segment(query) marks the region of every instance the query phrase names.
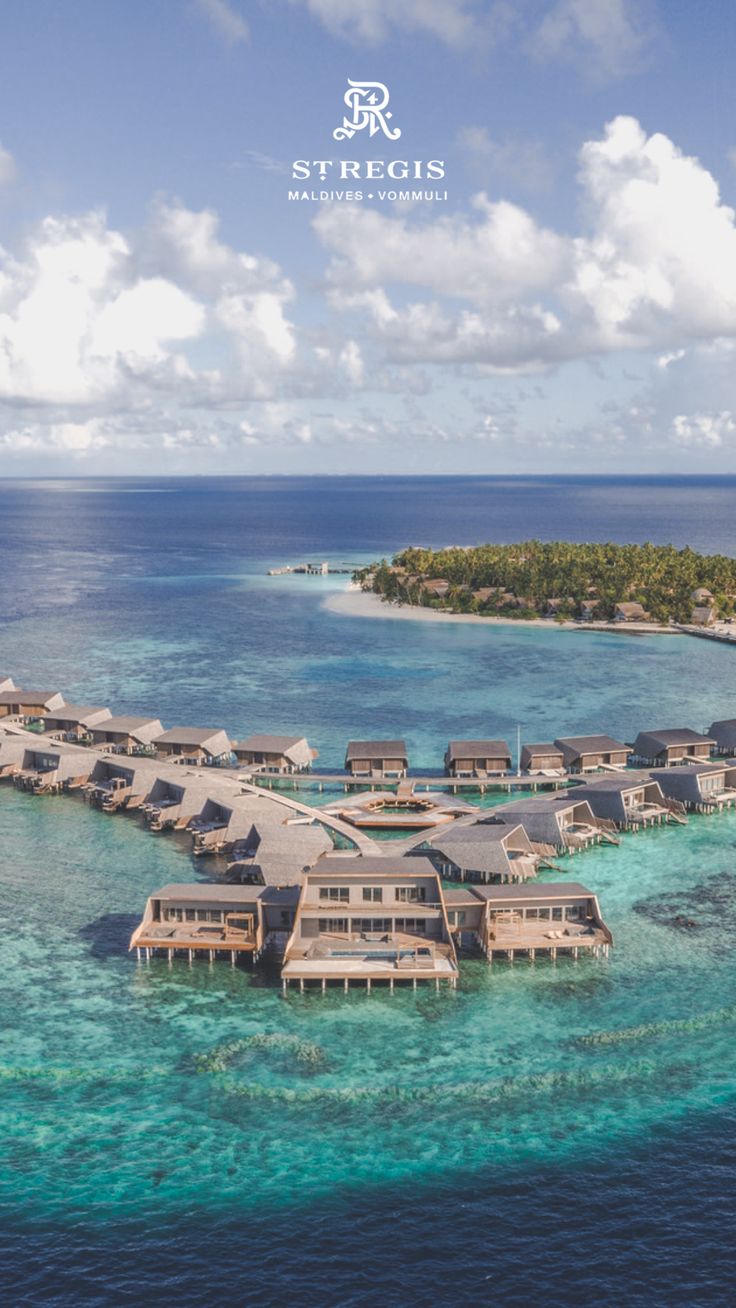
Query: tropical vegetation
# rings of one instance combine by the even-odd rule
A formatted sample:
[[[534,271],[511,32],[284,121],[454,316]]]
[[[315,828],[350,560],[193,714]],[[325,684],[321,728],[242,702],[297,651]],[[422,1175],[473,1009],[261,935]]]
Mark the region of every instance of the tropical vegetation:
[[[385,600],[465,613],[491,614],[515,619],[537,617],[607,621],[620,617],[646,617],[657,623],[707,621],[716,614],[724,618],[736,612],[736,560],[722,555],[702,555],[689,548],[677,549],[671,545],[595,543],[532,540],[511,544],[487,544],[471,547],[450,547],[437,550],[413,547],[354,574],[363,588],[381,595]],[[629,605],[623,614],[616,606]],[[630,606],[640,604],[642,614]]]

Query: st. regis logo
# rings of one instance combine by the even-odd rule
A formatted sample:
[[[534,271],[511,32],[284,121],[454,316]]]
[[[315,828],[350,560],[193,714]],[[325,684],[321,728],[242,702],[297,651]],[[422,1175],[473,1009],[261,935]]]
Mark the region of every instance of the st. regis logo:
[[[338,141],[350,139],[358,132],[368,128],[369,137],[374,136],[381,130],[389,140],[396,140],[402,135],[399,128],[390,128],[387,120],[392,119],[392,114],[387,108],[389,101],[389,91],[385,84],[378,82],[361,82],[348,79],[348,89],[344,96],[344,101],[351,113],[351,117],[344,116],[342,125],[333,131],[333,138]]]

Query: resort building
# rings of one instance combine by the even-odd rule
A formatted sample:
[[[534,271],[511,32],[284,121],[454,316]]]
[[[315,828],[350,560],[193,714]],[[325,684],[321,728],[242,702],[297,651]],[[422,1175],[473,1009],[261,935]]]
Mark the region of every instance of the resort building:
[[[450,588],[450,582],[444,578],[427,579],[422,584],[422,592],[432,598],[444,598],[447,594]]]
[[[714,625],[717,615],[716,607],[710,604],[704,605],[697,605],[693,607],[691,615],[691,624],[706,627]]]
[[[157,735],[151,742],[157,755],[162,758],[169,758],[177,762],[198,766],[205,764],[209,765],[229,762],[231,754],[231,744],[224,730],[207,728],[177,727]]]
[[[111,718],[110,709],[103,707],[72,705],[64,704],[62,709],[56,709],[44,718],[46,735],[56,736],[71,741],[88,740],[91,727]]]
[[[688,728],[666,729],[639,733],[633,745],[634,760],[645,765],[666,767],[681,763],[708,760],[715,745],[715,740]]]
[[[714,721],[707,732],[708,736],[714,740],[715,744],[714,752],[719,755],[732,756],[736,755],[736,719]]]
[[[100,723],[91,726],[89,732],[93,747],[109,747],[111,752],[132,753],[152,746],[152,742],[163,733],[163,728],[160,720],[143,717],[125,716],[113,716]]]
[[[607,776],[594,780],[574,789],[575,797],[586,801],[596,818],[602,818],[613,822],[618,829],[623,830],[657,824],[672,818],[676,820],[682,810],[682,805],[675,800],[664,795],[657,781],[650,777],[622,776]]]
[[[554,776],[564,776],[566,771],[564,756],[561,750],[555,745],[551,743],[537,743],[535,744],[526,744],[522,747],[520,763],[521,770],[529,775]]]
[[[148,899],[142,921],[133,933],[129,947],[150,956],[163,951],[171,958],[178,951],[185,951],[191,958],[198,953],[214,958],[218,952],[229,955],[233,964],[239,956],[256,960],[264,948],[266,933],[263,905],[261,901],[262,887],[229,886],[196,884],[169,884],[157,891]]]
[[[717,811],[725,807],[731,807],[736,801],[736,764],[712,763],[693,763],[686,767],[658,770],[653,775],[659,784],[665,796],[680,801],[686,809],[703,813]]]
[[[91,758],[83,751],[54,751],[40,746],[36,748],[25,748],[21,762],[13,774],[13,782],[17,787],[39,794],[59,793],[63,790],[71,790],[79,788],[85,784],[89,777],[92,764]]]
[[[152,831],[159,831],[167,829],[178,830],[186,829],[194,818],[201,813],[208,799],[207,783],[203,778],[195,777],[191,780],[182,780],[181,783],[159,776],[155,780],[146,794],[141,808],[146,822]]]
[[[631,747],[606,735],[593,735],[577,737],[556,739],[554,743],[562,754],[566,768],[573,773],[592,771],[602,768],[624,768],[632,752]]]
[[[691,597],[694,605],[707,606],[714,604],[715,596],[707,587],[697,587],[692,593]]]
[[[319,983],[324,990],[328,981],[341,982],[346,990],[351,980],[372,984],[375,980],[388,982],[391,989],[398,982],[445,981],[456,986],[458,971],[455,950],[447,918],[439,876],[428,859],[356,858],[335,857],[323,859],[304,879],[292,935],[287,943],[281,975],[285,989],[291,981]]]
[[[228,864],[228,877],[241,881],[276,886],[300,885],[305,873],[323,856],[334,852],[333,842],[325,828],[317,823],[288,824],[258,817],[253,823],[250,832],[235,845],[233,862]]]
[[[575,601],[574,597],[552,597],[548,599],[546,603],[545,616],[552,619],[556,618],[561,612],[572,614],[575,607]]]
[[[578,957],[581,952],[607,955],[613,937],[602,918],[596,895],[578,882],[559,882],[552,884],[533,883],[516,886],[475,886],[470,893],[480,901],[479,913],[461,892],[456,898],[453,891],[446,891],[448,913],[457,932],[472,931],[478,945],[490,961],[502,955],[511,960],[520,952],[533,959],[540,951],[553,957],[562,952]]]
[[[64,698],[59,692],[16,689],[12,688],[0,692],[0,718],[12,718],[24,721],[39,721],[64,705]]]
[[[534,852],[546,857],[567,853],[573,853],[604,840],[617,844],[613,822],[595,816],[588,802],[577,798],[573,790],[562,797],[525,797],[494,808],[491,822],[497,821],[510,825],[520,824],[524,827]]]
[[[455,740],[448,743],[444,758],[445,771],[449,776],[460,777],[484,777],[505,774],[511,767],[511,753],[508,745],[505,741],[493,740]]]
[[[448,829],[428,836],[413,850],[429,858],[441,876],[451,881],[467,881],[483,883],[520,882],[536,875],[541,859],[534,849],[523,825],[482,822],[468,824],[460,822]]]
[[[233,743],[232,750],[239,763],[265,773],[286,775],[307,771],[318,756],[318,751],[310,746],[305,737],[263,734],[250,736],[245,741]]]
[[[349,741],[345,758],[345,768],[354,777],[365,777],[369,779],[401,778],[407,776],[408,766],[408,755],[404,740],[393,740],[389,741]]]
[[[10,736],[3,733],[0,737],[0,780],[13,777],[22,766],[24,757],[27,747],[27,738],[23,736]]]
[[[614,621],[618,623],[629,622],[647,622],[651,621],[651,616],[649,612],[645,610],[639,602],[628,601],[615,604],[614,617]]]
[[[136,809],[142,806],[156,778],[154,766],[149,761],[118,763],[106,759],[95,762],[87,784],[83,788],[84,793],[90,802],[107,812],[114,812],[120,809]]]
[[[421,830],[449,824],[460,817],[476,813],[477,806],[443,792],[416,792],[414,781],[404,780],[398,783],[396,792],[374,790],[325,806],[324,812],[338,816],[341,820],[358,828],[405,831]]]
[[[598,599],[582,600],[579,606],[580,618],[583,621],[591,621],[595,619],[598,614]]]

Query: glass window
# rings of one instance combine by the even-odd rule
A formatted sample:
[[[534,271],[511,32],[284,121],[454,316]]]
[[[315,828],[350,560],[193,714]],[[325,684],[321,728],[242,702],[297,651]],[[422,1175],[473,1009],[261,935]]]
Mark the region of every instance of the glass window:
[[[396,898],[397,902],[424,902],[426,898],[426,891],[425,887],[409,886],[400,886],[396,888]]]
[[[349,902],[349,887],[320,887],[319,892],[319,899],[322,901],[346,903]]]
[[[363,892],[362,896],[364,902],[382,903],[383,892],[381,887],[363,887]]]
[[[552,907],[552,921],[562,921],[563,916],[563,912],[562,907]]]
[[[207,910],[197,910],[197,920],[202,921],[208,921],[208,914]]]
[[[186,909],[186,921],[196,921],[196,911],[193,909]]]
[[[534,920],[538,919],[539,915],[539,910],[536,908],[527,908],[525,916],[527,920]]]
[[[548,921],[550,918],[550,910],[547,906],[546,908],[539,908],[539,916],[540,920]]]
[[[220,923],[222,919],[222,915],[221,911],[217,910],[210,910],[209,915],[209,920],[212,922]]]
[[[322,933],[340,933],[347,934],[348,930],[348,922],[346,918],[323,918],[318,920],[319,931]]]

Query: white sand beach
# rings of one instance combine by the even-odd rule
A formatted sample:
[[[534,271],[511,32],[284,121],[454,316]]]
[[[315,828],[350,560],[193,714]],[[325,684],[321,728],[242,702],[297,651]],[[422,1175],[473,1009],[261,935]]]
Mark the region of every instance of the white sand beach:
[[[322,607],[331,612],[351,617],[391,619],[409,621],[536,627],[548,630],[587,632],[604,631],[623,635],[684,634],[673,628],[664,628],[655,624],[635,623],[605,623],[564,621],[560,622],[553,619],[510,619],[506,617],[453,613],[429,608],[385,602],[378,594],[364,591],[352,581],[344,591],[331,594],[324,600]]]

